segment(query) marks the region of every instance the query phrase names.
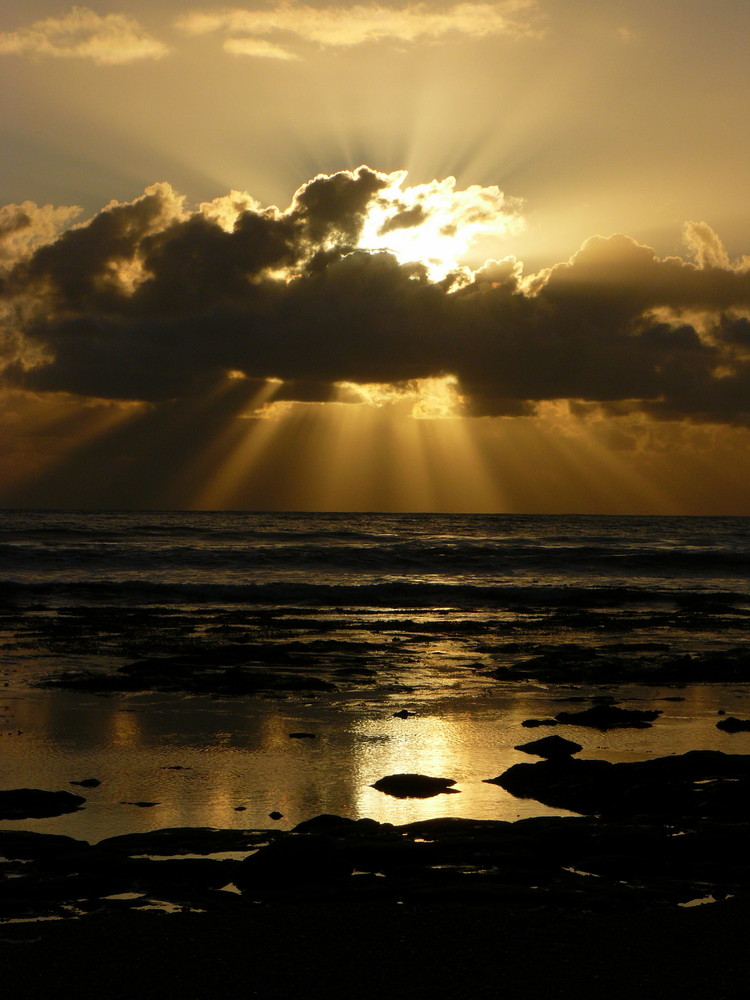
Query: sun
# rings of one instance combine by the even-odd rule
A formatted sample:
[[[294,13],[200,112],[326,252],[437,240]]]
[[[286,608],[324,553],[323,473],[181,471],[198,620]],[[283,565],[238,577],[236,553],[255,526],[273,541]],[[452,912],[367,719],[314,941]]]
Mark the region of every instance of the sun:
[[[360,235],[359,248],[371,251],[383,250],[391,252],[401,263],[422,263],[432,281],[441,281],[450,273],[461,268],[468,250],[478,239],[495,238],[500,243],[524,229],[520,200],[507,197],[497,186],[456,188],[456,178],[452,177],[403,188],[408,172],[401,170],[388,175],[390,182],[371,203]]]

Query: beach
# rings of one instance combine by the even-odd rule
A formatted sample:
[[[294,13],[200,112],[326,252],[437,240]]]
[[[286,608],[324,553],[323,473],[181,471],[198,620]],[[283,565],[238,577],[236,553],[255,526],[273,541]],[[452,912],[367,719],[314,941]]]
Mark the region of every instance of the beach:
[[[750,734],[748,535],[743,519],[569,519],[327,515],[5,514],[0,718],[3,779],[0,795],[0,947],[9,979],[42,996],[68,962],[87,989],[127,990],[112,973],[135,951],[143,958],[129,970],[128,988],[195,997],[218,991],[341,993],[453,996],[460,990],[568,996],[632,996],[635,990],[685,996],[730,996],[744,976]],[[442,782],[438,787],[381,790],[383,780],[402,773]]]

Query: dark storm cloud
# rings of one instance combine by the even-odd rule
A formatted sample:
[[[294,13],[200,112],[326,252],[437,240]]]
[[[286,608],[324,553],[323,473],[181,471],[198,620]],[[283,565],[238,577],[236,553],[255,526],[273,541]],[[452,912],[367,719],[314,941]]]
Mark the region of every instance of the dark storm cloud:
[[[750,272],[731,267],[709,227],[691,223],[688,242],[697,264],[677,258],[664,259],[625,236],[591,238],[573,258],[524,282],[512,260],[487,265],[466,285],[431,281],[419,265],[400,265],[390,254],[354,250],[367,212],[390,179],[364,167],[357,171],[318,177],[299,190],[288,211],[248,209],[239,212],[230,230],[201,212],[188,213],[166,185],[157,185],[132,204],[111,206],[83,226],[69,230],[18,265],[8,277],[9,298],[36,303],[23,327],[27,340],[43,345],[55,360],[43,366],[9,364],[5,375],[37,390],[61,390],[94,397],[160,401],[198,395],[226,370],[239,370],[251,379],[280,378],[287,383],[276,398],[326,399],[332,382],[396,382],[451,373],[458,376],[471,414],[523,413],[538,400],[565,398],[640,409],[655,417],[747,423],[750,415]],[[398,205],[389,228],[419,225],[418,206]]]

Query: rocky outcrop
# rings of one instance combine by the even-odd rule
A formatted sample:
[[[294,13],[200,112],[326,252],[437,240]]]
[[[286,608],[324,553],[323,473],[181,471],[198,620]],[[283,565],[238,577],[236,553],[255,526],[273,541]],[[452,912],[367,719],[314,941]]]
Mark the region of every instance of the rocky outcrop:
[[[53,817],[76,811],[83,806],[86,801],[84,797],[65,791],[50,791],[24,788],[0,791],[0,819],[13,820]]]
[[[514,765],[502,774],[486,781],[499,785],[519,798],[533,798],[547,805],[576,812],[621,818],[631,816],[668,817],[674,820],[689,818],[750,821],[750,756],[698,750],[684,754],[637,762],[613,763],[601,760],[561,759]]]
[[[427,798],[442,793],[455,791],[450,787],[454,785],[456,780],[410,773],[401,773],[383,777],[374,783],[372,787],[394,797],[403,798]]]
[[[571,725],[584,726],[604,731],[616,728],[650,728],[652,722],[658,718],[662,711],[658,710],[624,709],[615,705],[601,703],[584,710],[575,712],[561,711],[555,717],[558,722]]]
[[[750,720],[744,720],[729,716],[716,723],[716,728],[729,733],[733,733],[750,731]]]
[[[516,746],[515,749],[531,755],[537,756],[547,759],[554,759],[567,758],[581,751],[583,746],[573,741],[568,740],[556,735],[551,735],[538,740]]]

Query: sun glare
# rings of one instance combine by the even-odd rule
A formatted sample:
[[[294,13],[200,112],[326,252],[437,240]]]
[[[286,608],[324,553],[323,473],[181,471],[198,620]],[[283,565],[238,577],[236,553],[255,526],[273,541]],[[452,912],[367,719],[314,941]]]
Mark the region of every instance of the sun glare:
[[[432,281],[440,281],[453,271],[459,269],[468,250],[477,240],[495,239],[499,243],[524,229],[519,200],[506,197],[498,187],[473,185],[457,191],[455,177],[404,188],[407,171],[397,171],[390,175],[392,183],[381,191],[370,207],[360,238],[359,248],[369,250],[385,250],[394,254],[400,263],[422,263]]]

